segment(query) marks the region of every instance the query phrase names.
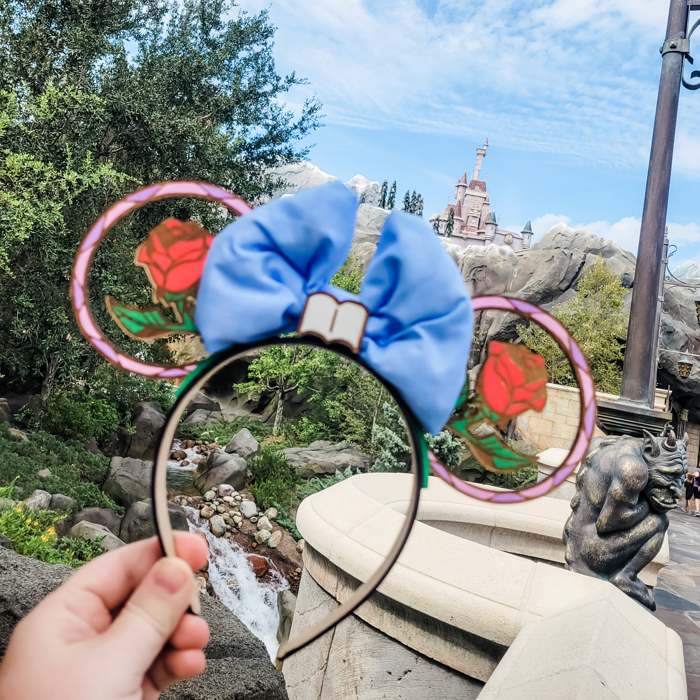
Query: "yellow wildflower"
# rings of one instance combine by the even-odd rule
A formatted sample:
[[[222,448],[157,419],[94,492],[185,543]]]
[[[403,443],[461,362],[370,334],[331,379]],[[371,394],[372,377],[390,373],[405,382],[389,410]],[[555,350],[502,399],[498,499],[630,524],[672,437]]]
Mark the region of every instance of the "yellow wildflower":
[[[54,536],[55,534],[55,527],[53,526],[51,526],[48,531],[48,535],[50,536]]]
[[[48,534],[45,534],[41,536],[42,541],[44,542],[48,542],[49,538]]]
[[[31,524],[31,518],[27,518],[25,522],[27,523],[25,524]]]
[[[33,526],[38,526],[38,521],[35,520],[33,524]]]
[[[21,512],[21,506],[17,506],[17,509],[16,507],[15,512]]]

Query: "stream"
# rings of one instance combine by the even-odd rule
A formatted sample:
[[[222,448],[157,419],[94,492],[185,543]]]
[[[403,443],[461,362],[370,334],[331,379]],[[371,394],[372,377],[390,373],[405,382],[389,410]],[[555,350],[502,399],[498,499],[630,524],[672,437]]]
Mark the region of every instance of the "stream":
[[[210,532],[207,520],[202,518],[197,510],[190,507],[184,507],[191,532],[204,532],[209,544],[209,580],[217,597],[226,605],[253,634],[264,643],[273,663],[279,645],[276,638],[279,621],[277,602],[278,592],[289,588],[289,584],[276,570],[270,561],[271,582],[264,584],[259,582],[249,565],[246,551],[232,540],[216,537]]]

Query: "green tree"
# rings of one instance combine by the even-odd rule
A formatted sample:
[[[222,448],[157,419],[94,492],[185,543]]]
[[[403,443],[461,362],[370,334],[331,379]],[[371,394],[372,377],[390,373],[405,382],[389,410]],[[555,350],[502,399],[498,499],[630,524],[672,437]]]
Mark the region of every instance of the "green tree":
[[[55,380],[64,384],[89,375],[100,362],[80,336],[69,304],[68,281],[79,242],[103,209],[137,186],[173,179],[199,179],[223,186],[252,201],[272,192],[282,183],[270,173],[271,167],[296,160],[307,153],[293,144],[318,126],[320,103],[309,98],[296,116],[283,103],[284,94],[304,80],[277,74],[272,54],[274,31],[266,11],[250,15],[223,0],[186,0],[181,4],[163,4],[153,0],[71,4],[56,0],[17,0],[4,4],[0,17],[0,178],[0,326],[5,334],[0,349],[0,373],[25,390],[41,387],[42,399],[48,400]],[[107,293],[125,303],[148,305],[151,291],[143,271],[133,265],[133,251],[150,230],[168,216],[194,220],[216,233],[228,220],[217,207],[197,200],[184,199],[149,205],[116,226],[98,252],[90,281],[92,305],[99,325],[116,344],[149,360],[167,360],[170,353],[162,340],[150,346],[128,339],[112,324],[102,301]]]
[[[628,291],[611,269],[604,264],[599,255],[594,264],[584,272],[574,296],[567,301],[554,307],[552,313],[567,329],[580,346],[589,364],[597,390],[615,394],[619,393],[627,332],[628,315],[624,308],[624,298]],[[518,333],[528,348],[544,358],[551,382],[567,386],[577,386],[575,377],[568,361],[549,334],[532,324],[527,327],[523,325],[518,326]]]
[[[386,208],[389,210],[393,210],[395,205],[396,195],[396,187],[397,183],[394,181],[390,189]]]
[[[446,238],[447,237],[451,237],[453,233],[454,227],[454,210],[452,207],[449,212],[444,234]]]
[[[424,206],[423,197],[419,194],[416,198],[415,204],[414,205],[414,209],[412,213],[422,218],[423,216]]]
[[[404,197],[402,207],[402,211],[409,212],[411,211],[411,206],[410,191],[407,191]]]
[[[388,180],[384,180],[384,181],[381,187],[380,194],[379,207],[383,209],[387,209]]]

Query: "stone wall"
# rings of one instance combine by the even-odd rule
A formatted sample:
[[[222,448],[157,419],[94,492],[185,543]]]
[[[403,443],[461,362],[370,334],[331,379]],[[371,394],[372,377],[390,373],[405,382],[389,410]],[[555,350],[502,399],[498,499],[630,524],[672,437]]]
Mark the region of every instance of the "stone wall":
[[[570,449],[577,434],[580,416],[580,408],[579,389],[552,384],[547,384],[547,402],[542,412],[529,411],[519,416],[516,421],[516,426],[524,438],[532,442],[539,451],[554,448]],[[698,451],[700,444],[700,426],[689,424],[688,429],[691,441],[688,451],[688,462],[691,463],[691,451],[697,464]],[[656,390],[655,408],[664,410],[667,394],[666,390]],[[598,398],[615,402],[619,396],[596,392]],[[596,426],[593,437],[604,436],[603,432]]]
[[[570,449],[578,431],[580,416],[580,402],[578,389],[552,384],[547,384],[547,402],[542,412],[529,411],[519,416],[516,422],[517,428],[524,438],[532,442],[540,452],[550,448],[557,448]],[[596,427],[594,437],[604,434]]]

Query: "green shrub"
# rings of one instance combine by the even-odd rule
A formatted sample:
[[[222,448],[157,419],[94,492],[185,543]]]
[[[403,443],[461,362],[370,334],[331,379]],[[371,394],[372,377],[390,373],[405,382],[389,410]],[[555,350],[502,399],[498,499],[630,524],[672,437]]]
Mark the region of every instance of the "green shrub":
[[[49,511],[32,512],[24,506],[19,505],[0,512],[0,533],[8,537],[17,553],[34,557],[49,564],[68,564],[76,568],[89,561],[102,552],[100,544],[101,536],[93,541],[85,541],[68,538],[59,541],[55,532],[55,524],[65,516]]]
[[[230,422],[220,424],[200,426],[184,429],[180,431],[195,439],[202,439],[212,442],[217,441],[220,445],[224,446],[231,440],[234,435],[244,428],[247,428],[254,438],[260,441],[272,434],[272,429],[260,421],[246,418],[238,418]]]
[[[175,400],[174,385],[168,381],[143,377],[119,370],[108,363],[103,363],[87,381],[87,387],[91,395],[104,399],[113,407],[117,414],[119,424],[126,427],[130,425],[132,410],[135,404],[145,401],[155,401],[167,412],[172,406]]]
[[[343,481],[354,475],[350,466],[344,471],[337,470],[333,475],[325,477],[313,477],[307,480],[302,481],[297,487],[296,491],[297,497],[301,500]]]
[[[106,398],[102,398],[79,391],[61,391],[53,394],[48,401],[42,422],[42,429],[68,439],[87,439],[91,437],[100,437],[118,427],[119,417],[115,408]]]
[[[407,442],[405,425],[400,415],[398,408],[394,403],[384,402],[382,406],[382,414],[383,422],[374,426],[373,435],[374,440],[381,450],[381,454],[372,466],[371,472],[404,472],[409,471],[410,448]]]
[[[275,502],[272,505],[277,509],[278,513],[276,520],[277,524],[288,531],[297,542],[302,539],[301,533],[299,531],[296,526],[295,520],[291,516],[285,509],[281,507],[279,503]]]
[[[92,506],[111,508],[119,513],[124,511],[99,489],[108,473],[109,459],[102,455],[96,455],[85,449],[81,442],[65,440],[41,431],[29,436],[28,441],[10,434],[6,424],[0,424],[0,486],[7,486],[15,481],[14,492],[16,498],[26,498],[36,489],[42,489],[52,493],[61,493],[74,499],[76,509]],[[41,469],[49,469],[51,476],[44,478],[37,476]]]
[[[447,430],[443,430],[436,437],[426,433],[425,437],[428,447],[437,457],[442,463],[446,467],[451,471],[460,466],[464,449],[464,444],[461,439]]]
[[[260,483],[264,481],[275,479],[279,480],[290,488],[294,486],[298,480],[296,468],[287,461],[281,451],[275,447],[266,446],[261,449],[260,454],[252,458],[248,462],[248,468],[251,473],[253,483]]]
[[[256,504],[264,510],[279,504],[283,510],[291,509],[293,501],[292,496],[293,493],[288,483],[280,478],[273,477],[250,485],[249,489]]]
[[[278,503],[285,509],[290,509],[292,505],[292,496],[294,487],[298,479],[295,467],[288,462],[276,447],[264,446],[259,455],[249,460],[248,467],[251,473],[252,482],[249,488],[257,505],[264,509],[272,507],[274,503]]]
[[[526,467],[513,473],[494,473],[491,483],[495,486],[506,489],[520,489],[528,485],[536,483],[538,476],[538,471],[536,467]]]

